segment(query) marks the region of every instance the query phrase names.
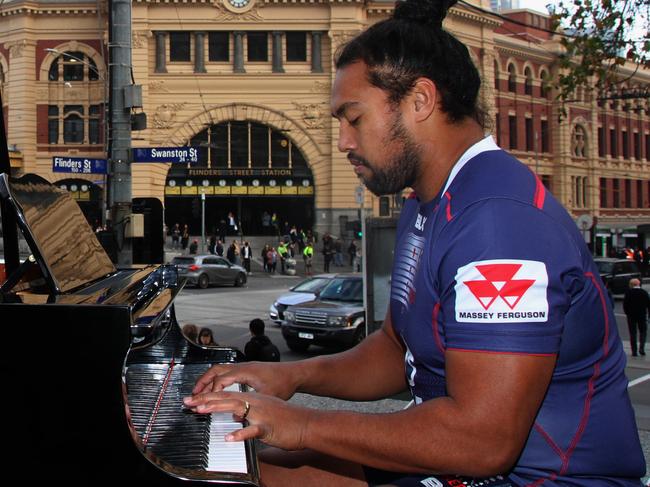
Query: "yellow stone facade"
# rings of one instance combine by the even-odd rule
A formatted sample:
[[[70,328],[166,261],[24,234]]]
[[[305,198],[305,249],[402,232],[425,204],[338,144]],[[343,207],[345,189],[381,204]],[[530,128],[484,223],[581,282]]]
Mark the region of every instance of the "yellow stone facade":
[[[392,11],[392,1],[342,0],[211,0],[179,1],[132,0],[132,66],[134,83],[142,86],[143,108],[148,117],[147,130],[133,132],[133,147],[158,147],[183,146],[207,125],[228,121],[255,121],[285,134],[304,156],[313,175],[315,227],[322,231],[334,228],[341,214],[354,219],[358,206],[355,199],[356,180],[344,154],[337,151],[337,122],[330,117],[329,97],[334,74],[333,57],[337,48],[345,41]],[[0,5],[0,62],[3,103],[7,118],[9,143],[23,156],[18,173],[36,173],[54,182],[70,176],[52,172],[52,155],[105,157],[103,143],[48,147],[43,109],[54,100],[70,103],[101,103],[106,92],[107,3],[52,0],[9,0]],[[527,39],[499,31],[502,21],[461,4],[453,8],[444,25],[468,45],[483,77],[482,99],[492,114],[521,111],[521,117],[541,116],[550,127],[552,149],[547,151],[515,149],[511,151],[552,183],[552,190],[575,216],[587,211],[598,216],[598,178],[609,172],[648,180],[647,155],[631,162],[599,157],[596,146],[598,124],[594,100],[569,107],[569,118],[559,121],[556,102],[497,89],[498,81],[505,82],[509,63],[517,63],[517,83],[523,84],[526,65],[533,68],[532,86],[539,91],[543,72],[554,75],[554,60],[559,48],[557,42]],[[67,51],[83,52],[99,71],[99,79],[54,86],[48,80],[48,70],[57,53]],[[133,164],[133,197],[156,198],[164,202],[168,166],[164,164]],[[243,62],[244,72],[236,72],[234,32],[269,32],[268,62]],[[274,72],[273,34],[299,30],[307,32],[306,60],[286,62],[286,41],[281,41],[282,72]],[[228,62],[209,62],[207,37],[194,34],[223,31],[231,33]],[[170,32],[191,32],[191,59],[183,62],[170,62]],[[575,158],[571,153],[572,134],[576,124],[582,121],[590,143],[586,157]],[[574,178],[588,175],[588,208],[574,205]],[[322,72],[314,71],[311,33],[319,33]],[[196,72],[197,37],[203,44],[204,72]],[[642,138],[647,130],[647,108],[644,104],[642,111],[631,116],[640,117]],[[379,213],[379,201],[366,192],[364,205]],[[640,209],[630,220],[641,224],[650,217],[648,212]],[[642,85],[650,85],[650,75],[640,71],[635,78]],[[164,42],[164,72],[159,72],[160,42]],[[488,10],[489,0],[474,0],[473,4]],[[611,218],[627,219],[623,214]]]

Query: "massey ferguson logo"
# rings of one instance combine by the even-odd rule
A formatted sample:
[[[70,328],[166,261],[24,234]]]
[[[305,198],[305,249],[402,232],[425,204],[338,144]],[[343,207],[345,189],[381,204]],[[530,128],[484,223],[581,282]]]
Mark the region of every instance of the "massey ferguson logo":
[[[545,264],[537,261],[517,260],[491,260],[471,263],[458,269],[456,277],[456,321],[461,322],[544,322],[548,320],[548,302],[546,293],[548,280]]]

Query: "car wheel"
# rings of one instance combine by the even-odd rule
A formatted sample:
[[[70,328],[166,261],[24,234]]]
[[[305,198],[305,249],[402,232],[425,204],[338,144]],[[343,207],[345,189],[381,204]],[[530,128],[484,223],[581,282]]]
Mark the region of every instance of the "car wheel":
[[[207,275],[205,274],[201,274],[198,279],[198,287],[202,289],[206,289],[209,285],[209,279]]]
[[[366,336],[365,323],[361,322],[357,327],[357,329],[354,335],[351,347],[353,347],[360,343],[365,337]]]
[[[236,287],[240,287],[244,285],[246,281],[246,277],[243,273],[239,273],[241,274],[238,274],[235,280],[234,285]]]
[[[302,339],[287,339],[286,342],[289,349],[295,352],[304,352],[310,347],[310,342],[306,340]]]

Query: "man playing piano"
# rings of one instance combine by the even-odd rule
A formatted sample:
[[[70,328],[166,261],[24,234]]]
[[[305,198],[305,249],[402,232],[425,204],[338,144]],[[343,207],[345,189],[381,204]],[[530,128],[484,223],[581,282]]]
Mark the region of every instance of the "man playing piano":
[[[411,187],[414,191],[404,206],[398,227],[390,304],[382,329],[349,351],[294,363],[217,365],[199,379],[187,405],[200,413],[228,411],[247,420],[247,426],[228,435],[227,440],[257,438],[274,447],[261,452],[261,476],[264,486],[459,485],[473,477],[478,485],[639,486],[645,467],[624,375],[625,357],[610,304],[584,241],[570,217],[530,170],[496,146],[483,127],[484,114],[478,106],[480,79],[467,48],[442,28],[442,21],[454,0],[410,0],[398,3],[392,18],[374,25],[347,44],[339,54],[331,104],[333,116],[340,122],[339,149],[347,154],[357,176],[376,195],[392,194]],[[380,399],[410,388],[415,405],[390,415],[306,409],[286,402],[296,391],[357,401]],[[223,388],[235,382],[247,383],[256,393],[222,392]]]

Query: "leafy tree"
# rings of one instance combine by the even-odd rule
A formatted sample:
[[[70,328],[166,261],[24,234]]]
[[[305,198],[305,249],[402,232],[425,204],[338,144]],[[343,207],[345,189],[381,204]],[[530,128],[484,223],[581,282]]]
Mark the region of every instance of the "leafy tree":
[[[650,68],[650,0],[561,0],[554,6],[549,6],[555,29],[561,26],[565,34],[560,41],[567,51],[559,57],[560,74],[557,80],[558,95],[561,102],[570,99],[578,86],[583,86],[590,90],[595,88],[599,94],[606,91],[617,92],[619,84],[627,80],[619,69],[628,62],[636,66],[636,70]],[[596,87],[591,86],[591,76],[596,78]]]

